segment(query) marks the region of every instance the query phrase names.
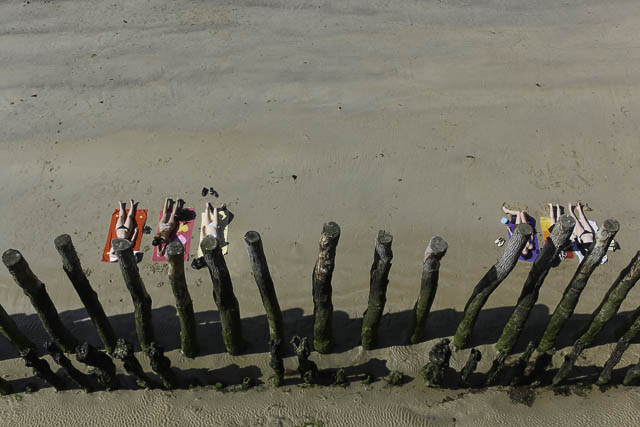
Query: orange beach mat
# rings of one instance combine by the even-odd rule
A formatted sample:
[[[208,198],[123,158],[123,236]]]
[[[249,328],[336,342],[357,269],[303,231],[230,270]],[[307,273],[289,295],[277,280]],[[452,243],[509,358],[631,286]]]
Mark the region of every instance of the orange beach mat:
[[[111,240],[116,238],[116,225],[119,215],[119,209],[115,209],[112,215],[107,238],[102,254],[101,261],[104,262],[110,262],[110,258],[109,254],[111,247]],[[137,251],[140,249],[144,226],[145,226],[147,218],[147,209],[137,209],[136,216],[136,225],[138,229],[136,240],[134,243],[133,251]],[[130,210],[126,208],[125,214],[126,216]]]

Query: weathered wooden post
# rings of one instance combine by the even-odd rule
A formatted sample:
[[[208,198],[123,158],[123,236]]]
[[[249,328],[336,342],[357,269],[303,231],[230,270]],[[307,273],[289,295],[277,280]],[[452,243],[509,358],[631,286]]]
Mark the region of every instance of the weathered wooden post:
[[[414,344],[419,343],[424,331],[429,313],[437,291],[439,275],[440,261],[446,253],[448,246],[447,242],[439,236],[435,236],[430,241],[426,249],[423,262],[423,269],[419,296],[414,306],[411,316],[408,338],[408,344]]]
[[[598,335],[611,318],[617,313],[623,301],[631,289],[637,282],[640,278],[640,251],[638,251],[627,267],[623,269],[608,291],[603,300],[591,316],[575,343],[572,352],[566,356],[563,365],[557,373],[553,381],[554,385],[558,384],[571,373],[576,362],[583,349],[592,345]]]
[[[425,386],[438,388],[442,387],[444,378],[449,366],[451,355],[451,350],[449,345],[450,341],[448,338],[443,339],[433,346],[429,353],[429,362],[419,370],[423,378]]]
[[[72,380],[86,392],[88,393],[92,392],[94,388],[92,383],[87,375],[75,368],[71,362],[56,343],[52,341],[45,342],[45,347],[53,359],[67,374]]]
[[[57,237],[54,241],[55,246],[62,258],[64,271],[78,294],[96,328],[99,337],[105,348],[108,353],[112,353],[115,348],[116,342],[116,336],[112,326],[107,317],[95,291],[93,289],[83,270],[78,256],[72,242],[71,238],[68,234],[64,234]]]
[[[469,388],[469,381],[478,364],[482,360],[482,355],[480,351],[475,348],[472,348],[467,361],[461,371],[459,385],[464,388]]]
[[[89,366],[92,367],[91,373],[95,376],[96,380],[109,391],[113,390],[119,386],[119,382],[116,375],[115,365],[108,355],[98,350],[87,342],[85,342],[76,348],[76,360]]]
[[[319,243],[319,251],[312,275],[312,292],[314,307],[314,340],[313,342],[315,350],[323,354],[330,353],[334,345],[332,326],[333,311],[332,298],[332,277],[335,265],[336,250],[340,236],[340,227],[334,222],[329,222],[324,224]]]
[[[1,396],[5,396],[11,394],[13,390],[11,383],[0,377],[0,394]]]
[[[153,384],[144,372],[134,353],[133,345],[122,338],[118,338],[116,346],[113,354],[117,359],[121,360],[127,373],[133,376],[138,386],[147,389],[151,389]]]
[[[308,343],[307,337],[294,336],[291,341],[298,360],[298,371],[305,384],[315,384],[318,380],[318,369],[316,363],[309,360],[310,351]]]
[[[12,317],[10,317],[1,304],[0,306],[0,333],[16,348],[18,352],[31,348],[35,349],[35,345],[22,333],[15,322]]]
[[[471,338],[474,326],[480,311],[488,299],[491,294],[508,275],[515,266],[524,246],[529,239],[533,231],[531,226],[525,223],[521,223],[516,226],[509,241],[506,245],[502,255],[495,265],[491,267],[487,273],[483,276],[475,287],[471,296],[465,306],[463,317],[454,336],[453,343],[456,349],[462,349],[467,347]]]
[[[629,346],[631,342],[640,332],[640,307],[638,307],[632,314],[629,319],[629,326],[623,336],[618,340],[612,353],[603,368],[597,381],[597,385],[606,385],[610,380],[613,369],[621,359],[623,354]]]
[[[198,352],[198,348],[196,334],[196,325],[192,301],[186,284],[184,265],[184,247],[180,241],[176,240],[168,245],[166,249],[166,256],[169,267],[168,273],[169,279],[174,296],[176,300],[176,305],[180,326],[181,350],[184,355],[191,358],[195,357]]]
[[[510,384],[513,386],[518,386],[523,385],[526,381],[525,372],[529,361],[536,347],[533,341],[529,341],[529,342],[525,350],[520,356],[514,367],[514,377]]]
[[[46,290],[45,286],[31,270],[27,262],[19,251],[13,249],[9,249],[3,253],[2,259],[15,281],[29,298],[37,313],[44,327],[52,338],[67,352],[73,353],[78,341],[61,321],[55,306]]]
[[[271,278],[262,243],[259,233],[254,231],[250,231],[245,234],[244,238],[255,281],[259,291],[266,314],[269,326],[269,340],[275,342],[282,342],[284,339],[284,332],[283,319],[273,282]],[[281,349],[278,344],[277,349]]]
[[[273,380],[274,387],[278,387],[283,384],[284,380],[284,374],[285,372],[282,355],[282,351],[281,347],[282,343],[280,340],[274,340],[270,339],[268,343],[270,351],[270,357],[269,366],[273,369],[275,374]]]
[[[34,375],[42,379],[54,387],[58,391],[65,389],[65,383],[63,379],[55,374],[51,369],[47,361],[38,357],[33,348],[27,348],[27,349],[20,351],[20,357],[25,361],[25,365],[32,368]]]
[[[374,259],[370,272],[370,290],[367,309],[364,314],[361,335],[361,343],[363,348],[367,350],[373,348],[377,340],[378,330],[386,301],[386,293],[389,280],[388,277],[391,266],[393,255],[391,247],[393,238],[392,234],[383,230],[379,230],[375,244]]]
[[[149,357],[152,369],[162,378],[165,388],[170,389],[176,388],[178,384],[177,378],[171,368],[171,361],[165,356],[163,347],[156,344],[156,342],[152,342],[147,353]]]
[[[118,259],[125,284],[131,296],[134,307],[136,330],[140,345],[143,351],[147,351],[151,342],[155,340],[154,330],[152,320],[152,302],[151,298],[147,292],[139,273],[136,259],[133,252],[133,245],[128,239],[113,239],[111,243],[114,251]]]
[[[223,341],[228,352],[233,355],[239,355],[243,350],[245,345],[242,336],[242,331],[238,301],[234,295],[231,278],[228,270],[220,247],[217,240],[214,236],[206,236],[201,243],[201,247],[210,275],[213,285],[213,297],[219,311],[221,322]]]

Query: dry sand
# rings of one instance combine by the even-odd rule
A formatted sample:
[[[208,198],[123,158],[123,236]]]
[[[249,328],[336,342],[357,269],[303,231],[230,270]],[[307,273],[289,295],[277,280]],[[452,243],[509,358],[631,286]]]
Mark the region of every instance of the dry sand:
[[[166,392],[133,390],[87,395],[47,390],[0,399],[1,426],[294,425],[317,419],[328,425],[638,425],[638,390],[621,388],[561,398],[542,390],[531,407],[512,403],[503,389],[459,396],[457,391],[425,391],[417,374],[436,338],[452,335],[473,286],[501,252],[492,241],[504,233],[499,208],[503,201],[527,207],[533,216],[544,214],[544,202],[588,201],[599,224],[609,216],[621,221],[620,250],[594,273],[570,326],[576,329],[594,309],[617,274],[638,248],[639,86],[640,3],[636,1],[365,1],[83,1],[0,2],[0,205],[2,249],[19,248],[46,286],[62,317],[78,336],[99,343],[80,301],[64,275],[52,240],[61,233],[71,234],[89,276],[119,334],[135,340],[131,303],[117,266],[98,262],[111,212],[119,199],[135,198],[155,216],[165,196],[181,196],[200,211],[202,187],[213,185],[235,214],[227,259],[250,343],[249,354],[237,358],[224,354],[207,272],[187,270],[205,356],[186,361],[178,352],[177,320],[165,269],[151,262],[149,235],[142,241],[146,254],[140,268],[153,302],[155,327],[181,375],[236,382],[245,374],[268,376],[264,315],[241,238],[251,228],[261,233],[289,333],[310,334],[311,273],[322,223],[333,219],[343,227],[333,285],[338,350],[330,356],[312,355],[322,368],[359,365],[373,358],[378,373],[397,368],[416,379],[401,388],[387,389],[379,381],[366,390],[359,382],[346,389],[288,387],[223,394],[208,390]],[[358,323],[366,304],[373,243],[378,228],[394,233],[394,255],[380,349],[364,353],[358,345]],[[424,247],[435,233],[450,242],[425,342],[409,348],[397,345],[417,293]],[[518,295],[529,265],[521,262],[490,299],[472,342],[486,353],[479,370],[486,371],[494,354],[492,346]],[[4,270],[0,272],[0,302],[33,339],[41,343],[45,335],[27,299]],[[578,263],[565,262],[548,277],[527,331],[540,330]],[[4,340],[0,344],[0,373],[20,390],[33,379]],[[588,374],[608,357],[614,339],[610,329],[579,363]],[[640,293],[636,288],[620,310],[623,314],[640,304]],[[620,368],[637,361],[640,349],[636,343],[626,353]],[[455,355],[454,368],[462,366],[467,351]],[[571,344],[569,332],[561,335],[561,348]],[[288,370],[296,367],[292,357],[284,361]]]

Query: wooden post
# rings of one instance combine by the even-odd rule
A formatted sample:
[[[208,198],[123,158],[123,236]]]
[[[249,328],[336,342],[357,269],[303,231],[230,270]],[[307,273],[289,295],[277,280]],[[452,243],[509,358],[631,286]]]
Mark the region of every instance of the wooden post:
[[[631,342],[640,332],[640,307],[638,307],[632,314],[629,320],[629,326],[623,336],[618,340],[614,349],[610,357],[605,364],[597,381],[597,385],[604,385],[610,382],[611,376],[613,369],[621,359],[623,354],[629,346]]]
[[[537,348],[537,353],[543,353],[551,349],[554,345],[560,332],[573,313],[582,292],[595,268],[599,265],[609,246],[611,241],[619,229],[619,224],[616,220],[608,219],[598,231],[596,235],[596,241],[591,247],[588,254],[584,258],[564,292],[563,296],[549,320],[540,342]]]
[[[133,345],[127,342],[120,337],[117,341],[116,347],[113,356],[122,361],[126,372],[134,377],[138,386],[149,390],[153,384],[144,372],[142,367],[134,354]]]
[[[307,337],[294,336],[291,341],[298,360],[298,371],[305,384],[315,384],[318,380],[318,369],[316,363],[309,360],[310,350],[308,343]]]
[[[58,391],[65,389],[65,383],[63,379],[55,374],[51,369],[47,361],[39,358],[36,354],[34,349],[28,347],[27,349],[20,351],[20,357],[25,361],[25,365],[32,368],[34,375],[44,380],[51,385]]]
[[[275,342],[282,342],[284,339],[284,330],[282,313],[278,302],[274,286],[263,249],[261,238],[258,232],[250,231],[245,234],[244,238],[255,281],[259,291],[266,314],[269,326],[269,340]],[[278,344],[277,349],[281,348]]]
[[[467,361],[465,365],[461,371],[459,385],[463,388],[469,388],[469,381],[471,376],[475,370],[479,362],[482,358],[481,352],[475,348],[472,348]]]
[[[504,352],[500,352],[493,361],[491,367],[486,376],[485,381],[485,386],[490,386],[495,385],[496,381],[501,378],[501,374],[508,354]]]
[[[186,284],[184,265],[184,247],[180,241],[176,240],[168,245],[166,249],[166,256],[169,267],[168,276],[174,296],[176,300],[176,304],[180,326],[181,350],[184,355],[191,358],[195,357],[198,352],[198,348],[196,334],[196,325],[192,301]]]
[[[164,349],[155,342],[152,342],[147,353],[153,370],[155,372],[162,378],[164,386],[168,389],[173,389],[177,387],[178,383],[177,378],[171,368],[171,362],[164,354]]]
[[[116,342],[116,335],[111,324],[108,319],[100,302],[96,293],[93,289],[83,270],[76,251],[73,245],[71,238],[68,234],[64,234],[57,237],[54,241],[55,246],[62,258],[64,271],[78,294],[96,328],[99,337],[108,353],[112,353],[115,348]]]
[[[87,342],[85,342],[76,348],[76,360],[87,365],[93,367],[92,372],[99,384],[100,384],[110,391],[118,387],[119,383],[117,377],[114,363],[108,355],[98,350]]]
[[[22,333],[15,322],[12,317],[10,317],[1,304],[0,306],[0,333],[16,348],[18,352],[31,348],[35,349],[35,345]]]
[[[465,307],[462,321],[460,323],[454,336],[453,342],[456,349],[462,349],[468,346],[474,326],[480,311],[488,299],[491,294],[508,275],[515,266],[524,246],[529,239],[533,231],[530,225],[525,223],[521,223],[516,226],[509,241],[507,243],[501,257],[494,266],[492,266],[475,287],[472,294]]]
[[[373,348],[377,340],[378,330],[386,301],[386,293],[389,280],[388,277],[391,266],[393,255],[391,248],[393,237],[390,233],[380,230],[375,243],[374,260],[370,272],[370,290],[367,309],[364,314],[361,335],[361,343],[363,348],[367,350]]]
[[[125,284],[132,298],[134,307],[136,330],[140,345],[143,351],[147,351],[151,342],[155,340],[152,318],[152,301],[146,290],[143,282],[139,274],[136,258],[133,253],[133,245],[128,239],[113,239],[111,243],[114,251],[117,256]]]
[[[223,340],[227,351],[232,355],[239,355],[243,350],[245,345],[242,336],[242,331],[239,307],[238,302],[234,294],[230,275],[220,247],[217,240],[214,236],[206,236],[201,243],[201,247],[210,275],[213,285],[213,296],[219,311],[221,321]]]
[[[0,394],[1,396],[5,396],[11,394],[13,390],[11,383],[0,377]]]
[[[565,357],[564,363],[554,378],[554,385],[559,383],[570,374],[579,356],[585,348],[590,346],[607,323],[618,311],[627,294],[640,278],[640,251],[638,251],[627,267],[623,269],[608,291],[603,300],[591,316],[575,343],[571,355]]]
[[[71,362],[56,343],[52,341],[48,341],[44,343],[46,349],[57,364],[63,368],[63,369],[72,380],[86,392],[88,393],[92,392],[94,388],[92,383],[87,375],[75,368]]]
[[[332,299],[332,277],[335,265],[336,250],[340,236],[340,227],[334,222],[329,222],[324,224],[319,243],[319,251],[312,275],[312,292],[314,307],[314,339],[313,344],[315,350],[322,354],[326,354],[331,352],[334,343],[332,327],[333,310]]]
[[[570,215],[562,215],[558,220],[536,259],[533,263],[515,307],[496,344],[496,349],[501,353],[511,354],[511,353],[538,298],[540,289],[552,265],[558,258],[560,251],[569,243],[571,234],[575,226],[575,221]]]
[[[45,286],[31,270],[27,262],[19,251],[13,249],[9,249],[3,253],[2,259],[15,281],[29,298],[37,313],[44,327],[57,344],[67,352],[73,353],[78,341],[65,326],[62,322],[54,305],[46,290]]]
[[[419,343],[422,337],[429,313],[437,291],[439,275],[440,261],[445,254],[448,248],[447,242],[439,236],[435,236],[430,241],[426,249],[423,262],[423,269],[419,296],[414,306],[411,316],[408,338],[408,344],[414,344]]]
[[[433,346],[429,353],[429,362],[419,370],[423,378],[425,386],[430,387],[438,388],[442,387],[445,374],[449,367],[451,355],[451,350],[449,345],[450,341],[448,338],[443,339]]]
[[[280,340],[272,340],[270,339],[268,343],[270,351],[270,357],[269,366],[273,369],[275,374],[273,380],[274,387],[278,387],[282,385],[284,381],[284,374],[285,372],[282,355],[282,351],[281,347],[282,343]]]
[[[520,356],[514,367],[514,377],[510,384],[513,386],[518,386],[523,385],[526,380],[524,373],[525,373],[529,361],[536,347],[533,341],[530,341],[527,346],[524,352]]]

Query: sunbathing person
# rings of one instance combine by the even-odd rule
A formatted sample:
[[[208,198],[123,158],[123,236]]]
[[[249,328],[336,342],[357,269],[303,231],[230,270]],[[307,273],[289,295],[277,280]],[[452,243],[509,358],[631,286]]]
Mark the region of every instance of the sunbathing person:
[[[522,223],[527,223],[527,216],[525,210],[521,211],[508,209],[504,204],[502,208],[505,214],[511,215],[515,217],[515,225]],[[522,251],[522,257],[526,258],[530,257],[532,253],[531,251],[535,249],[534,240],[533,242],[534,235],[532,235],[525,245]]]
[[[574,214],[572,204],[568,204],[569,213],[574,219],[576,224],[575,226],[574,233],[576,237],[577,246],[583,256],[587,254],[591,245],[594,241],[595,234],[593,229],[585,215],[582,203],[578,202],[576,206],[578,213],[578,218]]]
[[[212,206],[210,202],[206,202],[205,209],[205,214],[204,221],[205,225],[202,227],[202,235],[205,236],[211,235],[217,238],[220,234],[219,226],[219,209]],[[221,210],[226,210],[226,206],[227,205],[223,204],[220,209]]]
[[[119,201],[119,212],[115,230],[116,238],[125,239],[135,244],[139,232],[135,218],[138,204],[132,199],[130,202],[131,206],[128,214],[126,214],[126,202]],[[113,247],[111,247],[109,253],[109,261],[113,262],[117,261],[117,257],[114,251]],[[134,255],[139,263],[142,258],[142,253],[139,251],[134,251]]]
[[[163,214],[158,224],[158,231],[154,234],[152,244],[154,246],[159,246],[158,251],[159,255],[163,256],[165,252],[167,244],[170,243],[170,239],[177,229],[178,223],[176,215],[184,206],[184,200],[178,199],[175,203],[171,198],[167,198],[164,203]]]

